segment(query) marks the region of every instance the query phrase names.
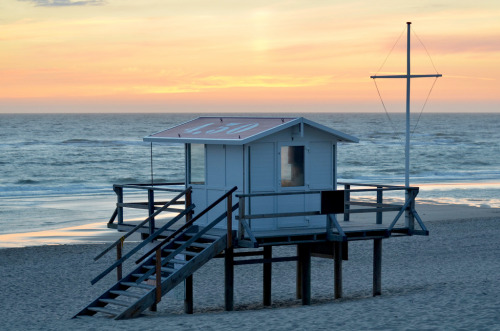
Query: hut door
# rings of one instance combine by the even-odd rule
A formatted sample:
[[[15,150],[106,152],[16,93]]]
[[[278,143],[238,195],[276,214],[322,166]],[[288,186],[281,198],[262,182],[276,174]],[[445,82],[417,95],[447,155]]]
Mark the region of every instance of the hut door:
[[[256,143],[249,146],[249,172],[248,176],[249,184],[249,192],[254,194],[265,193],[272,193],[276,192],[276,187],[275,144],[272,142],[265,142],[261,143]],[[275,196],[265,196],[263,197],[253,197],[249,202],[247,199],[248,209],[253,214],[270,214],[275,213]],[[275,219],[266,218],[262,219],[251,220],[250,225],[253,230],[263,230],[272,229],[276,228]]]
[[[307,147],[303,145],[280,145],[278,147],[279,192],[303,192],[307,190],[306,179],[306,161]],[[282,213],[305,212],[305,195],[301,194],[295,194],[293,195],[284,195],[278,196],[277,203],[277,207],[278,213]],[[278,218],[278,227],[296,227],[307,226],[308,222],[304,216],[297,216],[295,217]]]

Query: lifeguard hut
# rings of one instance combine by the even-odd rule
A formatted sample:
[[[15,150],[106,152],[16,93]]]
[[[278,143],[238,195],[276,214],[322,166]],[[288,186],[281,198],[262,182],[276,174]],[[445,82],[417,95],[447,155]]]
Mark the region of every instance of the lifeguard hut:
[[[357,138],[301,117],[297,118],[277,117],[200,117],[193,120],[146,137],[144,141],[156,143],[181,143],[185,145],[186,187],[192,187],[192,201],[196,206],[193,216],[232,188],[237,187],[235,194],[256,194],[299,193],[336,190],[337,184],[337,142],[358,142]],[[294,212],[303,213],[308,210],[320,209],[320,199],[318,195],[293,194],[256,197],[250,201],[247,207],[251,214]],[[323,225],[325,217],[309,215],[284,218],[269,218],[262,221],[255,221],[250,225],[254,231],[275,230],[283,228],[315,228]],[[204,225],[209,223],[212,215],[219,214],[224,210],[225,206],[220,205],[198,220],[197,224]],[[225,223],[221,223],[215,228],[225,228]],[[237,221],[233,219],[234,227]]]
[[[116,247],[117,260],[92,281],[92,285],[112,271],[117,270],[117,283],[74,316],[104,314],[119,319],[135,317],[148,308],[154,310],[164,295],[180,284],[184,284],[186,313],[193,313],[193,274],[213,257],[223,257],[225,261],[225,310],[233,310],[234,267],[238,265],[263,263],[263,305],[271,305],[271,272],[273,263],[297,261],[297,296],[305,304],[311,303],[311,256],[330,258],[334,261],[334,298],[342,298],[342,261],[348,259],[348,242],[355,240],[374,240],[373,295],[381,295],[381,275],[382,239],[398,236],[429,235],[415,208],[416,187],[337,183],[337,148],[339,142],[356,143],[357,138],[301,117],[200,117],[143,138],[146,142],[183,144],[185,152],[185,183],[122,184],[113,186],[117,196],[116,208],[107,226],[126,233],[94,259],[99,258]],[[276,257],[272,256],[272,247],[279,245],[297,245],[297,256]],[[142,234],[142,242],[127,252],[122,251],[123,241],[136,231]],[[124,190],[147,192],[147,202],[125,202]],[[127,220],[123,209],[145,209],[149,215],[142,221]],[[126,275],[122,276],[122,265],[136,254],[141,256],[136,260],[137,265]],[[384,202],[385,192],[403,194],[402,203]],[[170,199],[162,201],[154,198],[158,193],[169,193]],[[373,215],[359,218],[355,215]],[[169,215],[160,219],[161,213]],[[382,217],[387,211],[390,217]]]

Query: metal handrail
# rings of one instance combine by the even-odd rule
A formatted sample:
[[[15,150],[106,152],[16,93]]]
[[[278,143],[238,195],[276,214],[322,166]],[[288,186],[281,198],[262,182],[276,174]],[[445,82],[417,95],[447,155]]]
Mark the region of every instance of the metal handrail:
[[[352,185],[367,186],[373,186],[376,188],[360,189],[349,189],[343,190],[348,193],[367,192],[374,192],[378,193],[386,191],[405,191],[409,193],[405,200],[405,204],[384,204],[381,202],[361,202],[357,205],[374,208],[352,209],[347,209],[338,214],[371,213],[377,213],[377,223],[379,215],[383,212],[394,211],[398,212],[396,216],[390,224],[387,230],[389,232],[393,230],[395,225],[403,213],[407,211],[413,216],[421,227],[424,233],[428,232],[419,216],[416,212],[413,203],[419,190],[419,187],[392,186],[386,185],[353,183]],[[250,214],[240,213],[236,218],[241,222],[245,220],[254,219],[274,218],[300,216],[317,215],[321,215],[321,211],[314,211],[294,212],[259,214]],[[308,191],[306,192],[286,192],[246,194],[238,194],[237,197],[241,199],[256,197],[273,196],[304,194],[320,194],[322,191]],[[348,201],[344,200],[344,204],[356,205],[356,202]],[[338,230],[341,225],[333,223]],[[338,184],[351,185],[350,183],[340,183]],[[341,237],[346,237],[340,230]],[[248,231],[249,229],[241,229]]]
[[[104,251],[97,255],[94,259],[96,261],[108,252],[113,248],[119,244],[123,243],[125,239],[134,233],[153,218],[168,208],[172,204],[187,193],[187,192],[191,190],[191,187],[188,187],[158,210],[149,216],[143,221],[137,225],[123,236],[121,237],[105,249]]]
[[[180,233],[192,225],[200,218],[205,215],[205,214],[216,206],[237,190],[237,185],[220,197],[210,205],[207,207],[188,222],[186,222],[183,226],[178,229],[172,234],[160,242],[157,246],[153,248],[136,261],[136,263],[141,263],[144,259],[155,251],[159,249],[174,238]]]
[[[226,211],[205,227],[194,235],[182,245],[178,247],[172,252],[167,256],[163,258],[157,268],[160,268],[165,265],[178,254],[188,247],[194,242],[211,229],[217,224],[227,217],[228,212]],[[143,275],[134,282],[139,283],[145,280],[155,272],[159,274],[161,273],[160,270],[150,269]],[[161,251],[161,246],[164,244],[159,244],[152,250],[144,255],[145,258],[155,251],[157,252]],[[234,211],[239,208],[239,204],[237,203],[231,207],[231,211]],[[162,285],[160,283],[156,283],[157,287]]]
[[[308,191],[300,192],[296,191],[290,192],[283,192],[261,193],[256,193],[238,194],[235,196],[239,198],[254,197],[279,196],[294,195],[300,195],[319,194],[323,191],[320,190],[316,190],[312,191]],[[377,190],[390,191],[396,191],[413,190],[417,190],[420,188],[416,187],[395,186],[391,186],[371,185],[378,188],[356,189],[348,189],[342,190],[348,192],[376,192]],[[359,185],[362,186],[369,186],[367,185]],[[357,183],[352,185],[358,185]],[[351,185],[350,183],[346,185]]]
[[[126,255],[119,259],[112,265],[92,280],[91,283],[92,285],[96,283],[110,272],[121,265],[129,258],[139,250],[144,247],[150,242],[160,235],[163,232],[168,229],[169,226],[188,214],[194,209],[195,205],[193,204],[189,206],[182,212],[177,216],[170,222],[159,229],[149,236],[143,241],[126,254]]]
[[[361,186],[368,187],[387,188],[407,188],[406,186],[400,185],[391,185],[381,184],[371,183],[343,182],[338,182],[336,183],[340,185]],[[419,188],[417,187],[407,187],[412,189],[415,188]]]
[[[177,183],[159,183],[151,185],[152,184],[114,184],[113,187],[116,188],[116,187],[123,188],[130,188],[146,190],[164,191],[169,192],[181,192],[183,189],[166,188],[158,187],[155,186],[181,185],[184,185],[184,183],[180,183],[175,182]]]

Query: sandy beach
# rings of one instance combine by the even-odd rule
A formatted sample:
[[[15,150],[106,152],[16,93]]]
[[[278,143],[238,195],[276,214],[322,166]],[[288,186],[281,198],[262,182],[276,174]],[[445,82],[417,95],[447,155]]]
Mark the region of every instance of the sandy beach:
[[[344,262],[343,299],[333,300],[333,261],[325,259],[312,258],[312,306],[302,306],[300,300],[295,299],[295,262],[277,263],[273,265],[273,303],[271,308],[262,307],[262,267],[258,265],[237,266],[235,270],[235,312],[224,312],[223,259],[213,259],[194,275],[194,315],[183,315],[182,289],[177,290],[163,299],[155,313],[147,312],[141,317],[133,320],[117,321],[102,317],[98,318],[70,319],[71,317],[114,282],[114,274],[91,287],[90,280],[111,263],[113,253],[94,263],[93,258],[107,246],[101,242],[112,239],[113,235],[105,231],[96,231],[94,236],[85,235],[69,244],[49,245],[0,249],[1,290],[0,330],[136,330],[140,329],[207,330],[226,330],[238,328],[244,330],[300,330],[323,329],[418,330],[427,329],[500,330],[500,209],[447,205],[423,205],[418,210],[432,235],[388,239],[383,241],[382,296],[372,297],[372,241],[354,242],[349,243],[349,260]],[[283,246],[273,250],[273,256],[295,255],[295,247]]]

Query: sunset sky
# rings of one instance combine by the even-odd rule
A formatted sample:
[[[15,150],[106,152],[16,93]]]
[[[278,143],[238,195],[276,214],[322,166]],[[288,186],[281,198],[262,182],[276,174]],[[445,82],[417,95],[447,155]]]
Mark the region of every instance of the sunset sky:
[[[403,73],[406,69],[406,21],[412,21],[412,72],[430,74],[443,73],[434,86],[426,110],[430,112],[468,111],[473,112],[500,112],[500,1],[471,0],[437,1],[367,1],[315,1],[159,0],[3,0],[0,5],[0,112],[146,112],[191,111],[195,112],[304,111],[383,111],[373,80],[368,77],[377,73],[394,44],[395,48],[378,74]],[[376,81],[390,111],[404,111],[405,80],[381,80]],[[434,78],[412,80],[413,109],[420,110]],[[422,41],[432,58],[431,62],[418,38]]]

